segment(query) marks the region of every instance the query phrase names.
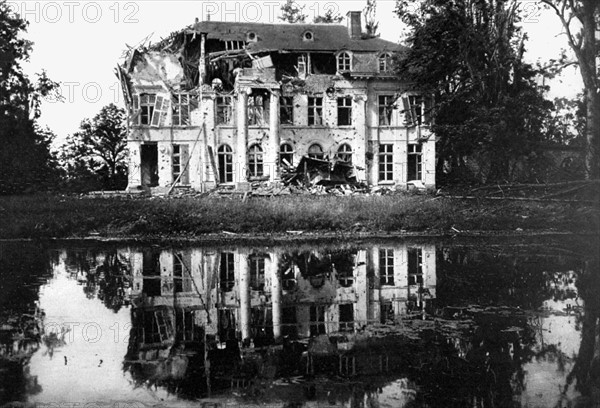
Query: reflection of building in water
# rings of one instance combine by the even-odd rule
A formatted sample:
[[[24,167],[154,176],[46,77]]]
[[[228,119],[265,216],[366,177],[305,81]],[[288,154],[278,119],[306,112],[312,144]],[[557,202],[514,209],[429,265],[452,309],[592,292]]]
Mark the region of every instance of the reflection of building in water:
[[[200,332],[215,336],[215,340],[220,343],[230,340],[245,340],[245,344],[265,345],[284,336],[304,338],[321,334],[358,331],[370,323],[383,323],[392,321],[398,316],[423,310],[429,300],[435,298],[436,272],[435,246],[431,245],[410,246],[400,245],[382,245],[359,250],[344,250],[309,252],[254,252],[250,250],[215,251],[206,249],[166,250],[147,250],[130,254],[133,277],[134,312],[142,328],[137,339],[145,345],[197,341]]]

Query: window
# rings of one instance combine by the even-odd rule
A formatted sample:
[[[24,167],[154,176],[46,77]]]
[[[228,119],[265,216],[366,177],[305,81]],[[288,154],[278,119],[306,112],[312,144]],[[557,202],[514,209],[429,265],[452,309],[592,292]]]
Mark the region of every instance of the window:
[[[150,125],[154,111],[154,107],[156,102],[156,94],[141,94],[134,98],[134,109],[140,111],[140,114],[138,116],[138,125]]]
[[[354,305],[351,303],[347,303],[339,305],[339,322],[340,320],[339,329],[341,331],[353,331],[354,327]]]
[[[308,156],[311,158],[319,159],[323,159],[324,158],[323,149],[319,144],[312,144],[308,149]]]
[[[173,111],[172,124],[175,126],[185,126],[190,125],[190,96],[187,94],[179,94],[174,97],[174,107]]]
[[[389,53],[385,53],[379,56],[379,72],[389,72],[391,69],[391,56]]]
[[[350,71],[351,69],[351,57],[349,53],[347,52],[341,52],[337,57],[337,68],[338,72],[346,71]]]
[[[306,56],[304,55],[300,55],[299,57],[298,55],[297,65],[297,69],[299,78],[304,79],[305,77],[308,72],[307,65],[308,67]]]
[[[337,98],[338,125],[339,126],[350,126],[352,123],[352,97],[349,96]]]
[[[422,260],[422,250],[419,248],[408,248],[408,285],[415,285],[423,283]]]
[[[394,249],[379,249],[379,262],[380,282],[381,286],[387,285],[392,287],[394,284]]]
[[[408,95],[402,97],[404,113],[405,117],[405,121],[407,125],[412,126],[420,125],[424,122],[423,108],[422,104],[423,100],[421,96],[417,95]]]
[[[379,149],[379,181],[393,181],[393,144],[380,144]]]
[[[394,107],[394,100],[393,96],[389,95],[380,95],[378,98],[378,102],[379,124],[381,126],[387,126],[391,125],[392,114]]]
[[[218,148],[217,154],[218,156],[218,161],[219,183],[228,183],[233,182],[233,158],[231,146],[223,145]]]
[[[351,146],[348,144],[343,144],[338,148],[337,157],[338,159],[345,162],[350,163],[352,162],[352,154],[353,154]]]
[[[235,272],[234,253],[221,253],[219,271],[220,289],[227,292],[231,291],[235,285]]]
[[[280,97],[280,124],[286,124],[293,125],[293,97]]]
[[[248,151],[248,155],[249,177],[259,177],[263,176],[263,153],[262,148],[258,145],[252,145]]]
[[[184,185],[189,184],[189,169],[187,165],[189,155],[188,154],[189,149],[187,144],[173,144],[172,161],[172,171],[173,183],[175,183]]]
[[[183,262],[184,258],[183,254],[179,253],[174,253],[173,266],[173,275],[174,291],[175,293],[188,292],[192,292],[192,283],[191,278],[189,274],[186,270],[186,264]]]
[[[326,333],[325,318],[325,309],[326,307],[322,305],[312,304],[309,311],[310,317],[310,336],[315,336]]]
[[[303,40],[306,41],[312,41],[314,40],[314,36],[312,32],[310,31],[305,31],[303,35]]]
[[[247,40],[251,42],[256,42],[257,40],[257,36],[255,32],[248,32],[247,35]]]
[[[228,40],[230,41],[225,41],[225,49],[229,51],[230,50],[238,50],[243,49],[245,45],[244,42],[245,41],[235,40]]]
[[[151,126],[156,127],[164,126],[166,119],[170,103],[170,100],[161,96],[157,96],[156,99],[153,114],[152,113]]]
[[[265,259],[263,256],[255,255],[250,255],[249,260],[250,286],[252,290],[259,291],[263,291],[265,283]]]
[[[250,95],[248,98],[248,124],[251,125],[263,126],[268,124],[268,108],[266,105],[268,98],[263,95]]]
[[[322,116],[323,110],[323,97],[308,97],[308,126],[322,126],[323,124]]]
[[[285,143],[280,146],[280,157],[279,155],[280,164],[282,164],[286,166],[291,167],[293,166],[293,157],[294,149],[292,145],[288,143]]]
[[[228,96],[221,97],[216,97],[216,125],[223,124],[232,124],[232,97]]]
[[[408,164],[407,162],[408,168],[407,181],[416,180],[422,180],[422,144],[409,144],[408,147]]]

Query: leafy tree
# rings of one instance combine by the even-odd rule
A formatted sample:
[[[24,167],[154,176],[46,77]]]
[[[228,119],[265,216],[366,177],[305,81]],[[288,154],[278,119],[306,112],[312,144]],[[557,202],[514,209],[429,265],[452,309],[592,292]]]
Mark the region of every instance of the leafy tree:
[[[432,129],[439,138],[437,170],[441,177],[445,170],[451,174],[465,176],[467,168],[477,168],[475,175],[479,181],[502,181],[511,179],[511,164],[514,159],[531,153],[544,137],[543,128],[552,104],[543,97],[544,88],[537,85],[535,79],[539,72],[523,61],[525,38],[518,26],[519,17],[517,1],[471,0],[424,0],[400,0],[397,4],[397,12],[412,29],[409,39],[411,47],[399,62],[399,75],[425,94],[433,94],[436,105],[431,108],[433,119]]]
[[[599,43],[596,34],[596,28],[600,18],[600,2],[596,0],[541,0],[541,2],[553,10],[560,20],[569,44],[575,55],[585,89],[584,93],[586,108],[586,122],[585,129],[586,155],[585,160],[586,178],[592,179],[600,177],[600,80],[597,69],[597,59],[600,55]],[[571,61],[563,59],[563,66],[570,65]]]
[[[367,4],[363,11],[363,13],[365,20],[365,27],[366,31],[365,36],[368,38],[380,37],[377,32],[378,28],[378,23],[376,19],[376,0],[367,0]]]
[[[342,17],[339,13],[334,13],[333,9],[329,8],[325,14],[324,16],[316,16],[314,19],[314,23],[323,23],[336,24],[340,23],[343,19],[343,15]]]
[[[305,6],[299,6],[295,0],[287,0],[285,4],[281,6],[280,10],[282,14],[279,19],[285,22],[294,23],[304,23],[308,15],[304,13]]]
[[[126,139],[126,116],[125,111],[114,104],[110,104],[102,108],[98,114],[92,119],[84,119],[81,123],[79,131],[67,137],[67,142],[63,145],[61,159],[67,172],[68,179],[74,184],[87,189],[123,189],[126,185],[127,162]]]
[[[33,43],[22,38],[21,33],[26,31],[28,23],[12,12],[6,1],[0,0],[0,194],[9,194],[38,189],[53,181],[55,175],[50,147],[52,134],[37,127],[36,122],[40,115],[40,107],[42,98],[57,90],[58,84],[49,79],[44,71],[40,75],[34,84],[23,72],[21,64],[28,59]]]

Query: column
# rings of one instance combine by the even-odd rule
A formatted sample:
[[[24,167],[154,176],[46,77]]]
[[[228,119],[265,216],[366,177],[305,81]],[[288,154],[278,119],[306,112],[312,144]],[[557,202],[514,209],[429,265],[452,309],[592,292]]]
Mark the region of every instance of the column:
[[[270,122],[269,127],[269,144],[267,156],[267,164],[270,168],[270,182],[275,182],[280,179],[278,157],[279,157],[280,135],[279,129],[280,121],[280,92],[277,90],[271,90],[270,101],[270,113],[269,118]]]
[[[237,147],[236,151],[237,163],[235,163],[237,183],[246,183],[247,179],[246,175],[247,169],[247,151],[248,129],[247,107],[248,103],[248,96],[251,89],[249,88],[239,88],[237,96]]]
[[[276,252],[271,255],[271,277],[272,311],[272,319],[274,340],[277,341],[281,338],[281,334],[282,328],[281,329],[282,303],[282,296],[281,277],[278,272],[279,264],[279,256]]]
[[[250,284],[250,280],[247,256],[240,254],[238,259],[239,271],[239,281],[240,293],[239,297],[240,303],[240,327],[242,342],[250,337],[250,321],[251,305]]]

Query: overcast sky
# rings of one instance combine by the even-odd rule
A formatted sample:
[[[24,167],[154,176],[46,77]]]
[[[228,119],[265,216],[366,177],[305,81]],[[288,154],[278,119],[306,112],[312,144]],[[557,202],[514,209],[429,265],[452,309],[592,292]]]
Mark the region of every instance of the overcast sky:
[[[61,103],[44,101],[40,123],[48,126],[62,139],[77,130],[82,119],[94,116],[103,106],[113,102],[123,107],[122,94],[113,70],[127,47],[137,44],[150,35],[153,42],[194,22],[196,17],[203,21],[210,13],[212,21],[278,22],[279,8],[282,1],[160,1],[156,0],[128,1],[101,0],[97,1],[9,1],[10,5],[30,22],[26,37],[35,42],[29,63],[24,64],[25,71],[33,78],[35,73],[45,69],[51,79],[62,83],[61,90],[66,100]],[[523,26],[529,36],[527,57],[528,61],[545,60],[558,55],[561,48],[568,48],[558,20],[548,11],[540,10],[535,0],[523,0],[521,6],[525,17]],[[396,42],[401,39],[403,25],[394,12],[395,0],[377,0],[377,15],[381,37]],[[343,15],[350,10],[363,10],[367,0],[343,1],[300,1],[309,17],[307,21],[331,8]],[[578,74],[572,69],[561,81],[553,81],[552,96],[573,96],[583,88]]]

